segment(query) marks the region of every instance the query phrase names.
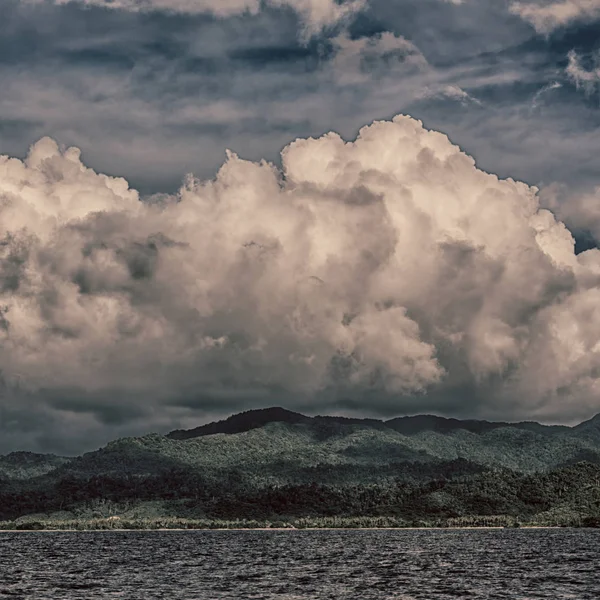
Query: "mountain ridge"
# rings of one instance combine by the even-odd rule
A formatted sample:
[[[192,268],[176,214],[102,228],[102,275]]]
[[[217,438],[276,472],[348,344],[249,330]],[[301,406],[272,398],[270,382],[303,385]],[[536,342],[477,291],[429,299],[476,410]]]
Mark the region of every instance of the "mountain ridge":
[[[408,435],[425,431],[434,431],[445,433],[461,429],[475,433],[480,433],[506,427],[539,432],[553,432],[568,431],[592,424],[600,423],[600,413],[590,419],[572,427],[561,425],[546,425],[533,421],[509,422],[451,418],[428,414],[396,417],[387,420],[338,416],[318,415],[312,417],[280,407],[271,407],[260,409],[254,409],[235,414],[225,419],[208,423],[191,429],[180,429],[169,432],[164,436],[172,439],[183,440],[221,433],[228,434],[241,433],[273,422],[300,423],[314,422],[319,420],[344,424],[362,424],[377,427],[387,427]]]
[[[600,413],[574,426],[540,424],[534,421],[511,422],[448,418],[429,414],[397,417],[386,420],[367,418],[321,415],[309,416],[280,407],[271,407],[262,409],[254,409],[234,414],[223,420],[215,421],[190,429],[176,429],[165,434],[151,433],[135,438],[119,438],[94,451],[79,456],[69,457],[22,451],[17,451],[0,456],[0,477],[23,478],[49,473],[53,470],[100,452],[111,452],[124,447],[133,440],[170,440],[176,442],[183,442],[210,438],[217,435],[234,436],[251,432],[279,423],[294,427],[307,426],[315,435],[315,439],[322,441],[331,437],[348,434],[357,428],[379,432],[382,436],[398,434],[414,440],[434,436],[453,436],[454,441],[465,435],[487,436],[503,430],[508,431],[519,437],[521,444],[527,435],[536,435],[551,439],[562,435],[568,438],[575,436],[588,442],[574,454],[595,458],[597,448],[588,448],[589,444],[598,445],[597,453],[600,457]],[[423,452],[416,443],[411,452]],[[566,457],[565,464],[574,457]],[[460,454],[451,458],[461,458]]]

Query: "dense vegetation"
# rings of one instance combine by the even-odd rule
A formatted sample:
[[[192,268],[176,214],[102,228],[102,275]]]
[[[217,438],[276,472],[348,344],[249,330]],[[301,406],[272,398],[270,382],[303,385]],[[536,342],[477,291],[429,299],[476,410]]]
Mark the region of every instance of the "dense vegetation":
[[[531,422],[514,426],[473,421],[465,422],[429,417],[413,417],[413,431],[407,419],[389,422],[322,417],[313,419],[278,409],[243,414],[199,430],[118,440],[100,450],[72,459],[18,453],[0,459],[0,528],[174,528],[272,526],[290,527],[479,526],[559,525],[596,526],[600,523],[600,419],[596,418],[575,428],[545,427]]]
[[[68,458],[60,457],[53,455],[43,455],[27,452],[15,452],[5,456],[0,456],[0,480],[5,479],[28,479],[49,473],[57,468],[70,462]]]

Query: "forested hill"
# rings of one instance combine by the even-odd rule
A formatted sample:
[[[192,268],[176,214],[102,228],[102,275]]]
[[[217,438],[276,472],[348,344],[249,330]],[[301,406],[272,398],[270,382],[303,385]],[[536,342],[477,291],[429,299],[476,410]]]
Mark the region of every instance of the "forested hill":
[[[484,468],[505,468],[526,473],[537,472],[585,461],[600,464],[600,415],[575,427],[541,425],[534,422],[510,423],[451,419],[428,415],[395,418],[388,421],[330,416],[310,417],[278,407],[245,412],[189,430],[176,430],[164,436],[157,434],[115,440],[102,449],[73,458],[18,452],[0,457],[0,480],[25,480],[44,475],[59,474],[90,475],[119,472],[140,475],[177,467],[198,469],[208,472],[218,469],[228,469],[275,484],[286,484],[310,478],[323,482],[337,481],[361,483],[367,480],[377,482],[382,475],[400,477],[418,467],[421,471],[435,472],[438,464],[460,461]]]
[[[34,478],[51,472],[63,465],[69,463],[71,459],[50,454],[39,454],[28,452],[15,452],[4,456],[0,456],[0,481],[3,479],[9,479],[24,480]]]
[[[235,434],[244,432],[261,427],[273,422],[280,422],[292,424],[303,423],[307,423],[311,421],[310,417],[278,407],[256,410],[252,410],[233,415],[224,420],[210,423],[190,430],[176,430],[166,435],[172,439],[183,440],[197,437],[222,433],[225,434]]]
[[[420,515],[452,518],[478,514],[547,515],[565,520],[595,517],[600,510],[600,415],[575,427],[546,426],[531,422],[511,424],[421,416],[383,420],[320,416],[310,417],[280,408],[245,412],[192,430],[115,440],[99,450],[72,459],[18,452],[0,458],[0,520],[34,514],[75,514],[100,501],[128,507],[146,507],[151,503],[160,514],[232,517],[239,516],[384,515],[414,519]]]
[[[480,434],[507,427],[548,434],[561,432],[568,433],[573,429],[565,426],[548,426],[533,422],[508,423],[504,422],[492,422],[480,420],[461,420],[430,415],[400,417],[385,421],[379,420],[329,416],[310,417],[278,407],[246,411],[232,416],[224,420],[210,423],[190,430],[176,430],[168,434],[169,438],[182,440],[220,433],[229,434],[241,433],[275,422],[294,424],[337,423],[341,425],[360,425],[377,429],[392,429],[407,436],[426,431],[432,431],[440,433],[450,433],[458,430],[462,430]],[[597,428],[600,415],[577,427],[581,428],[595,422]]]

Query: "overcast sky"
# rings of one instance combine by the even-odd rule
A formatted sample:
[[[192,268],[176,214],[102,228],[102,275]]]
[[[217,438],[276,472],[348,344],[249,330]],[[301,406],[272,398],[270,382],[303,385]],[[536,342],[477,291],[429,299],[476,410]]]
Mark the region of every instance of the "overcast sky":
[[[600,163],[600,0],[13,0],[0,1],[0,433],[0,452],[22,449],[70,454],[92,449],[116,437],[192,426],[245,409],[279,405],[311,413],[335,413],[385,417],[426,412],[458,417],[574,423],[600,412]]]

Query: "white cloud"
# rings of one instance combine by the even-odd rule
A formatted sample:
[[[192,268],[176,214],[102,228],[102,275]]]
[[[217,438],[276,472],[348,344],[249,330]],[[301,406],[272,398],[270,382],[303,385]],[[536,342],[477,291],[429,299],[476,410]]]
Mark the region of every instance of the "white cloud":
[[[452,100],[464,105],[473,104],[481,105],[481,103],[478,99],[471,96],[459,86],[454,84],[439,85],[427,88],[421,93],[420,97],[425,99],[430,98],[436,98]]]
[[[566,68],[567,75],[577,87],[582,89],[587,93],[593,93],[600,84],[600,54],[593,57],[593,66],[588,70],[581,64],[581,59],[573,49],[568,55],[568,64]]]
[[[574,192],[562,185],[556,183],[543,188],[541,195],[542,204],[553,212],[572,229],[591,233],[596,241],[600,242],[600,186],[590,190]]]
[[[0,158],[0,369],[9,386],[34,390],[81,390],[86,393],[109,394],[119,390],[133,398],[168,398],[193,388],[214,397],[257,397],[273,388],[294,397],[323,393],[359,398],[367,390],[381,390],[383,403],[395,397],[400,413],[403,395],[460,386],[480,386],[482,413],[495,411],[502,398],[520,398],[519,415],[585,414],[596,403],[600,362],[600,311],[596,310],[600,251],[575,257],[571,233],[549,211],[540,209],[536,189],[483,172],[444,135],[424,129],[419,121],[403,116],[363,128],[356,140],[348,143],[332,132],[319,139],[298,139],[283,150],[283,171],[267,163],[245,162],[232,153],[213,181],[188,180],[177,197],[162,197],[160,202],[143,203],[125,180],[100,175],[82,165],[77,149],[61,150],[47,137],[33,146],[26,160]]]
[[[309,31],[313,32],[325,27],[338,23],[359,12],[366,7],[367,0],[348,0],[340,4],[334,0],[268,0],[267,4],[271,4],[274,6],[280,6],[289,7],[297,11],[307,25]]]
[[[534,110],[538,108],[540,104],[542,97],[552,91],[562,88],[562,84],[556,81],[553,81],[544,86],[536,92],[532,99],[531,104],[531,109]]]
[[[209,13],[219,17],[228,17],[245,13],[256,14],[261,10],[261,0],[51,0],[58,5],[75,3],[91,6],[97,6],[109,9],[132,11],[136,12],[150,10],[194,14]],[[341,4],[333,0],[265,0],[266,6],[290,8],[296,11],[302,19],[309,33],[318,31],[324,27],[333,25],[362,10],[365,6],[367,0],[347,0]],[[46,0],[24,0],[31,2],[37,2]]]
[[[600,19],[600,0],[560,0],[547,2],[513,2],[510,6],[511,12],[519,16],[533,26],[538,33],[547,34],[558,28],[580,21]]]

